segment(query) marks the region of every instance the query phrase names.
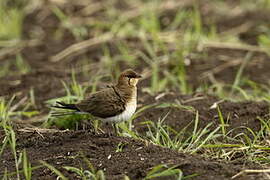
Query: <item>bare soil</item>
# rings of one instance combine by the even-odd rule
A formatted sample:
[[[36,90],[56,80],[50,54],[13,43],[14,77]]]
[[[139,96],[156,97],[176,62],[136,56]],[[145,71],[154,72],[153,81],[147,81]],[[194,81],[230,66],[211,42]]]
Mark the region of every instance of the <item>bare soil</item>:
[[[199,114],[199,118],[200,120],[198,126],[199,128],[203,128],[210,124],[212,124],[209,129],[213,130],[220,126],[221,122],[218,113],[218,109],[212,107],[216,104],[218,105],[223,117],[225,121],[226,127],[227,132],[232,131],[228,134],[233,137],[241,132],[253,138],[251,133],[246,129],[248,128],[256,132],[261,129],[261,124],[259,117],[263,119],[269,118],[269,104],[265,102],[255,102],[251,101],[239,102],[233,102],[226,100],[221,101],[217,98],[212,96],[206,95],[189,96],[185,95],[181,95],[173,92],[165,93],[163,94],[165,95],[157,100],[156,98],[151,96],[139,98],[142,104],[165,104],[176,104],[180,102],[183,106],[182,108],[176,107],[159,106],[156,108],[151,108],[144,111],[142,113],[135,121],[135,125],[139,132],[143,132],[147,131],[147,127],[141,123],[148,120],[157,121],[165,118],[164,123],[168,125],[178,131],[187,128],[187,135],[191,134],[194,127],[194,123],[197,111]]]
[[[122,179],[126,174],[132,179],[141,179],[146,176],[153,166],[161,164],[165,164],[169,166],[177,165],[176,167],[182,170],[185,176],[194,175],[193,179],[229,179],[244,168],[253,168],[256,166],[251,164],[229,163],[209,160],[199,156],[180,153],[173,150],[156,146],[145,141],[121,137],[107,137],[103,135],[94,135],[86,131],[67,131],[69,132],[49,133],[42,133],[42,135],[35,133],[27,133],[17,132],[17,151],[18,153],[25,149],[32,164],[32,166],[39,165],[39,161],[43,160],[59,169],[66,176],[71,179],[77,179],[76,174],[61,168],[64,166],[70,166],[87,169],[87,163],[82,159],[85,157],[93,164],[95,168],[104,170],[107,179]],[[0,169],[8,168],[9,172],[14,171],[14,159],[12,153],[7,149],[2,156],[0,165]],[[46,168],[39,168],[33,172],[33,179],[54,179],[58,177]],[[260,175],[245,175],[238,179],[260,179]],[[125,144],[121,152],[115,152],[119,143]],[[168,179],[175,179],[173,177]]]

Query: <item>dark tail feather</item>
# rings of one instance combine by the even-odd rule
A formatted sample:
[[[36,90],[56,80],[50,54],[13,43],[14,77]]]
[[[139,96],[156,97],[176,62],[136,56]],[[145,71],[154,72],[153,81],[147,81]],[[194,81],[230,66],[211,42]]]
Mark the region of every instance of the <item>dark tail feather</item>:
[[[61,102],[57,101],[56,103],[62,106],[54,105],[56,106],[51,106],[55,108],[66,109],[80,111],[75,105],[76,104],[68,104]]]

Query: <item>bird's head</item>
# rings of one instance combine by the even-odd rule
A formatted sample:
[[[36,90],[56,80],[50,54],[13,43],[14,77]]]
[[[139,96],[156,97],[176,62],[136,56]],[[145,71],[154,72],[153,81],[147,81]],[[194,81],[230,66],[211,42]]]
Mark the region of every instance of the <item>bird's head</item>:
[[[131,69],[128,69],[124,71],[120,74],[118,81],[118,85],[134,86],[135,87],[137,85],[138,81],[142,76]]]

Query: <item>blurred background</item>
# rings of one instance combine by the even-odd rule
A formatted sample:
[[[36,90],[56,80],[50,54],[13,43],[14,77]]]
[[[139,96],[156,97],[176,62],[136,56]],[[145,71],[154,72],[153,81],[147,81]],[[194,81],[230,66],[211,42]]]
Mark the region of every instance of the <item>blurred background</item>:
[[[234,100],[265,100],[270,101],[270,65],[269,60],[270,38],[270,0],[264,0],[153,0],[78,0],[74,1],[64,0],[0,0],[0,95],[5,102],[11,100],[17,103],[16,109],[22,109],[18,120],[41,115],[48,112],[47,104],[54,102],[56,98],[75,102],[83,98],[85,94],[93,92],[109,83],[114,82],[121,71],[127,68],[131,68],[143,74],[144,78],[139,85],[139,101],[143,102],[143,94],[157,95],[163,92],[173,91],[186,95],[200,93],[210,94],[222,98]]]

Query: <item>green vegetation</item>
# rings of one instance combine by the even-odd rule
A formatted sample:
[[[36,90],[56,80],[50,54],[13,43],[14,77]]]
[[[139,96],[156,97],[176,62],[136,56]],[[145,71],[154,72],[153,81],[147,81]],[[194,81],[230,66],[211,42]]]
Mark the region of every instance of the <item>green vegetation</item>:
[[[0,4],[0,40],[17,40],[21,38],[22,30],[22,24],[24,16],[25,15],[23,9],[17,8],[18,7],[10,8],[8,6],[8,2],[7,0],[3,0]]]
[[[177,176],[174,178],[178,180],[185,179],[187,178],[183,178],[183,174],[181,170],[174,167],[171,167],[169,168],[164,165],[159,165],[154,167],[153,167],[151,171],[150,170],[144,179],[146,180],[151,179],[152,179],[160,177],[164,177],[168,176],[172,177],[173,176]],[[165,168],[167,169],[164,169]]]

